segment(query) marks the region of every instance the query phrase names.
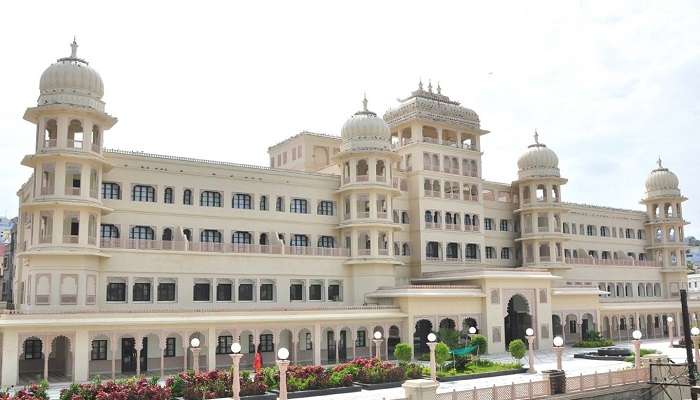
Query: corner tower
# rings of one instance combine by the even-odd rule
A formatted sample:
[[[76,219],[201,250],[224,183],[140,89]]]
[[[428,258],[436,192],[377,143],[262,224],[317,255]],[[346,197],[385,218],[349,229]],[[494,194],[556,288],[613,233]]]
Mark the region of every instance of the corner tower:
[[[335,157],[335,161],[342,172],[341,185],[338,191],[342,213],[339,228],[346,247],[350,249],[350,257],[346,264],[352,268],[354,297],[357,302],[363,301],[364,295],[380,286],[390,286],[395,284],[394,266],[401,263],[395,260],[393,241],[394,232],[399,226],[392,221],[392,199],[399,194],[398,185],[393,176],[392,166],[398,161],[399,156],[391,150],[390,132],[386,123],[373,112],[368,110],[366,97],[363,101],[363,109],[357,112],[347,120],[342,128],[342,142],[340,151]]]
[[[23,157],[22,164],[33,169],[32,179],[20,190],[21,248],[19,271],[17,275],[20,299],[17,303],[27,312],[42,312],[49,307],[61,306],[61,310],[97,308],[96,290],[97,272],[102,255],[99,249],[99,229],[102,215],[109,211],[102,203],[100,193],[102,173],[110,168],[102,154],[103,133],[115,124],[116,119],[104,112],[102,77],[76,54],[78,46],[74,39],[69,57],[59,59],[45,70],[40,79],[40,95],[36,106],[26,109],[24,119],[36,125],[36,140],[35,153]]]

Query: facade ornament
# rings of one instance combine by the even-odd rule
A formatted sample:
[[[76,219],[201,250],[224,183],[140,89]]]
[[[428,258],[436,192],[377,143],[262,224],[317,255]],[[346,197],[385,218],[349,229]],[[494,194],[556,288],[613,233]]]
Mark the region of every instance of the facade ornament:
[[[74,59],[77,58],[77,52],[78,44],[77,44],[75,36],[74,35],[74,39],[70,46],[71,48],[71,54],[70,58]]]
[[[437,89],[437,94],[441,94],[441,88],[440,83],[438,80]]]
[[[662,159],[661,161],[660,154],[657,160],[657,164],[659,169],[662,169],[663,168],[662,163]]]
[[[538,130],[535,130],[534,135],[535,144],[539,145],[540,144],[539,141],[539,135],[537,131]]]
[[[431,79],[430,81],[429,79],[428,90],[431,94],[433,92],[432,87]]]
[[[423,86],[422,79],[419,79],[419,83],[418,88],[421,92],[423,90]]]
[[[366,112],[368,111],[368,101],[366,96],[366,92],[365,91],[364,95],[362,103],[363,103],[363,111]]]

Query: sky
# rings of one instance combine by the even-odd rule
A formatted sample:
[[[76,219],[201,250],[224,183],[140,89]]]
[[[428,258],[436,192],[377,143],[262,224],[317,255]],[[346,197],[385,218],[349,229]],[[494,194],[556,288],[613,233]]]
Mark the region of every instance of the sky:
[[[370,109],[381,115],[417,87],[419,79],[441,84],[442,92],[479,113],[483,128],[491,131],[482,140],[484,178],[507,183],[517,178],[517,159],[526,149],[536,128],[542,141],[559,155],[561,174],[569,180],[561,195],[567,201],[639,210],[645,180],[660,155],[664,165],[679,176],[682,193],[690,199],[684,205],[684,219],[697,222],[686,227],[686,236],[700,236],[700,183],[697,177],[700,151],[700,3],[691,1],[532,2],[348,1],[213,2],[183,2],[14,1],[3,5],[3,21],[0,28],[3,61],[0,66],[0,215],[17,215],[16,191],[32,172],[19,161],[34,150],[34,127],[21,118],[26,108],[36,104],[40,74],[56,59],[68,55],[74,34],[79,44],[78,56],[89,61],[104,79],[106,111],[120,120],[105,136],[105,147],[261,165],[268,165],[267,147],[303,130],[339,135],[344,120],[360,108],[366,91]]]

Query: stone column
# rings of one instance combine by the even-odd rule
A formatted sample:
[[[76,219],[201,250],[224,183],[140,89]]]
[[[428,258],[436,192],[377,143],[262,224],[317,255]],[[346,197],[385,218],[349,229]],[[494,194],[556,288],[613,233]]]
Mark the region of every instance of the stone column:
[[[111,363],[111,374],[112,380],[116,379],[116,368],[117,346],[117,339],[116,335],[111,335],[110,338]]]
[[[183,350],[183,371],[186,372],[188,371],[188,363],[189,341],[189,334],[183,333],[182,336],[182,341],[181,346]]]
[[[50,352],[51,343],[49,337],[45,336],[41,338],[42,344],[43,369],[43,379],[48,380],[48,363]]]
[[[85,330],[78,330],[75,334],[75,346],[72,347],[73,351],[71,355],[69,352],[68,357],[72,356],[73,364],[73,382],[84,382],[88,380],[90,353],[90,342],[88,332]]]
[[[313,350],[314,354],[313,357],[314,361],[314,365],[321,365],[321,327],[318,323],[314,325],[313,336],[314,337],[313,344]]]
[[[140,358],[141,352],[143,349],[143,337],[139,336],[135,337],[136,360],[136,376],[140,376],[141,374],[141,367]]]
[[[216,370],[216,347],[218,340],[216,333],[216,329],[213,327],[209,327],[208,331],[207,346],[207,352],[208,370],[211,371]],[[257,284],[256,287],[260,287]]]
[[[160,360],[160,376],[163,380],[165,378],[164,369],[164,353],[167,347],[167,337],[164,335],[159,337]]]

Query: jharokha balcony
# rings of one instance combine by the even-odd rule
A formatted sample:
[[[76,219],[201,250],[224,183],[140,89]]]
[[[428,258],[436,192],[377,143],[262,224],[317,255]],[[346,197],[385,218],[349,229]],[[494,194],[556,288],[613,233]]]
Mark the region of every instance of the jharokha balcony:
[[[104,249],[156,250],[167,251],[179,251],[209,253],[252,254],[296,255],[308,256],[348,257],[348,250],[344,248],[314,247],[304,246],[268,245],[233,243],[201,242],[150,240],[115,238],[102,238],[100,242],[100,247]]]

